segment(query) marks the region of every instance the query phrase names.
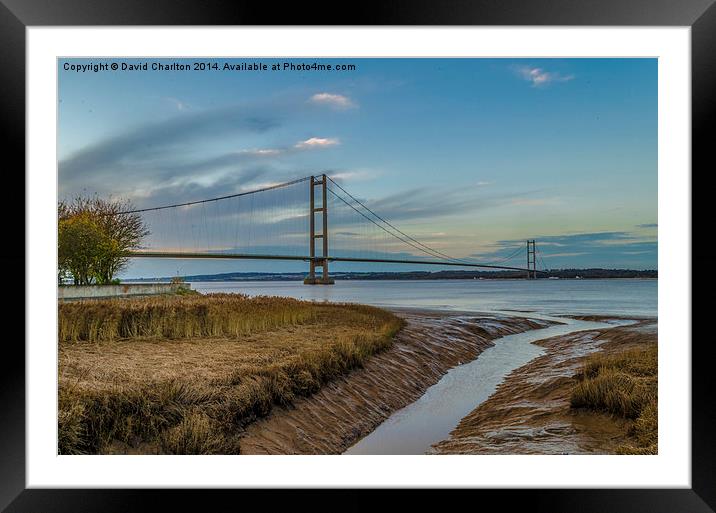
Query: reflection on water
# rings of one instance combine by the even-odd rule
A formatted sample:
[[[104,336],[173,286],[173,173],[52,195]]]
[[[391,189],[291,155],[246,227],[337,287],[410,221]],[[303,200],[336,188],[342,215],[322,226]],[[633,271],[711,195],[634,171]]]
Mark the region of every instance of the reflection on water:
[[[579,331],[603,328],[608,325],[603,323],[572,320],[567,319],[568,324],[559,325],[503,337],[495,341],[495,345],[485,350],[476,360],[452,369],[437,383],[428,389],[418,400],[393,414],[369,435],[347,450],[344,454],[425,454],[433,443],[446,439],[462,418],[493,394],[497,387],[510,372],[544,353],[544,348],[534,345],[532,341]]]
[[[467,311],[484,311],[507,310],[536,311],[553,315],[578,314],[593,314],[647,316],[657,316],[657,279],[565,280],[543,280],[440,280],[408,281],[389,280],[361,281],[339,281],[333,286],[308,286],[298,282],[195,282],[191,285],[200,292],[230,292],[254,295],[273,295],[293,297],[301,299],[364,303],[379,306],[410,307]]]

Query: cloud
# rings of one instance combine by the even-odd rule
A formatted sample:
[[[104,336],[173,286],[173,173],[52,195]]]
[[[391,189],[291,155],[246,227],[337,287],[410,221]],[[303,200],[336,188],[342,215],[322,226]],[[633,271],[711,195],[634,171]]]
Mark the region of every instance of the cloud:
[[[552,198],[544,198],[540,199],[532,198],[516,198],[511,201],[511,205],[516,206],[523,206],[530,207],[550,205],[555,204],[556,200]]]
[[[339,139],[335,138],[323,138],[313,137],[306,140],[296,143],[293,147],[300,149],[308,149],[321,148],[333,146],[340,144]]]
[[[166,197],[188,195],[187,186],[212,189],[212,184],[221,183],[226,175],[241,176],[245,173],[252,174],[260,167],[262,174],[276,172],[270,179],[295,178],[297,171],[280,165],[279,159],[298,152],[338,145],[339,139],[314,137],[297,143],[283,146],[251,147],[259,138],[281,126],[296,112],[295,104],[237,105],[202,111],[186,110],[167,119],[142,124],[86,145],[58,162],[60,198],[70,198],[78,194],[97,194],[104,196],[126,197],[144,204],[146,199],[163,204],[170,202],[163,200],[162,191],[168,192]],[[174,103],[178,110],[188,109],[188,105],[175,98],[165,97],[164,100]],[[193,198],[201,191],[210,192],[199,188]]]
[[[470,212],[505,206],[512,206],[514,202],[522,198],[531,198],[540,191],[531,190],[515,193],[485,195],[483,187],[461,187],[450,188],[421,187],[406,190],[377,199],[362,199],[363,202],[377,213],[389,220],[407,220],[436,219],[456,215],[462,216]]]
[[[574,75],[563,75],[558,72],[549,72],[541,68],[529,66],[518,66],[514,68],[517,74],[522,78],[530,82],[533,87],[542,87],[554,82],[565,82],[574,79]]]
[[[324,92],[318,93],[311,96],[308,101],[315,104],[326,105],[338,110],[344,110],[357,107],[356,103],[348,97],[343,95]]]
[[[633,250],[640,246],[645,246],[639,249],[651,248],[657,241],[650,237],[641,237],[626,231],[606,231],[602,232],[572,233],[559,235],[541,236],[534,236],[538,246],[543,249],[548,248],[545,254],[561,255],[573,249],[581,251],[588,249],[606,249],[610,246],[619,246]],[[476,254],[471,256],[482,256],[492,253],[496,254],[508,250],[512,250],[526,243],[523,239],[498,240],[495,245],[497,249],[484,253]],[[556,252],[549,248],[558,248]]]
[[[348,181],[370,180],[377,177],[381,174],[378,171],[369,169],[354,169],[356,170],[336,171],[327,172],[334,181],[341,183]]]
[[[192,145],[213,138],[242,133],[256,134],[266,132],[281,125],[275,118],[243,107],[232,107],[223,109],[183,114],[163,121],[145,124],[87,146],[59,162],[59,178],[62,185],[70,188],[78,182],[90,187],[102,184],[121,173],[123,182],[146,179],[148,170],[164,169],[163,177],[172,175],[172,163]]]
[[[318,149],[338,144],[338,139],[328,139],[312,138],[305,141],[301,141],[290,147],[268,148],[261,148],[235,151],[226,153],[205,159],[190,161],[179,164],[171,160],[167,163],[157,165],[158,169],[184,174],[205,172],[235,167],[243,164],[256,162],[292,154],[300,150]]]
[[[177,110],[182,111],[184,111],[191,108],[191,106],[187,103],[179,99],[172,97],[166,97],[165,100],[171,103],[175,106]]]
[[[200,200],[228,195],[243,191],[261,188],[261,184],[256,181],[263,178],[272,173],[272,169],[262,166],[251,166],[243,169],[209,177],[199,175],[195,177],[189,176],[179,176],[166,181],[153,183],[150,187],[141,188],[128,194],[138,208],[145,208]]]
[[[288,150],[282,149],[256,149],[252,150],[244,150],[229,152],[204,159],[192,160],[180,163],[169,158],[167,162],[158,163],[154,164],[154,168],[163,173],[170,173],[174,176],[181,176],[199,173],[205,173],[213,171],[217,171],[228,168],[233,168],[245,164],[263,160],[284,154]]]
[[[285,152],[285,150],[279,149],[254,149],[250,150],[241,150],[238,154],[245,155],[262,157],[269,156],[275,156]]]
[[[641,237],[626,231],[607,231],[599,232],[572,233],[546,236],[534,235],[539,261],[538,267],[559,268],[587,267],[653,269],[657,269],[658,242],[652,237]],[[509,262],[523,263],[526,259],[526,247],[524,239],[498,240],[492,249],[470,255],[486,263],[498,261],[511,256],[508,262],[502,262],[509,266]]]
[[[623,245],[630,245],[642,242],[645,240],[651,240],[651,238],[646,239],[626,231],[607,231],[603,232],[592,232],[539,237],[540,242],[551,242],[559,244],[563,247],[568,245],[577,243],[586,246]]]
[[[552,257],[570,257],[587,255],[590,253],[586,252],[564,252],[560,253],[553,253],[548,256]]]

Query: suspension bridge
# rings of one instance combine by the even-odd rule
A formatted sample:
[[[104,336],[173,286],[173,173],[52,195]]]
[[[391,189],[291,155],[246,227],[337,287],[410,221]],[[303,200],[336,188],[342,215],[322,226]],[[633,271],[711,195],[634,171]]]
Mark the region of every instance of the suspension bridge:
[[[310,267],[304,283],[313,285],[334,283],[329,273],[329,264],[337,262],[432,265],[519,271],[528,279],[535,279],[543,270],[537,268],[538,258],[545,269],[534,239],[517,244],[510,254],[493,261],[483,262],[465,258],[455,258],[403,231],[385,217],[352,194],[325,173],[278,184],[271,184],[248,191],[200,200],[126,211],[118,214],[140,214],[150,232],[142,246],[127,255],[132,258],[193,259],[241,259],[305,261]],[[523,258],[524,266],[512,263]]]

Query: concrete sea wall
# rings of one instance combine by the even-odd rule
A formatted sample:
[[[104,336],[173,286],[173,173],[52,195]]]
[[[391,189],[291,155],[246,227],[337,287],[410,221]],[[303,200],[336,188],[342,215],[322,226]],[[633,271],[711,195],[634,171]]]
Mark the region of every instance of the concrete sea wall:
[[[63,300],[83,299],[92,298],[105,298],[149,295],[168,294],[172,294],[177,292],[181,288],[187,289],[191,286],[186,283],[182,284],[162,283],[140,283],[136,284],[102,285],[76,286],[62,286],[58,287],[58,299]]]

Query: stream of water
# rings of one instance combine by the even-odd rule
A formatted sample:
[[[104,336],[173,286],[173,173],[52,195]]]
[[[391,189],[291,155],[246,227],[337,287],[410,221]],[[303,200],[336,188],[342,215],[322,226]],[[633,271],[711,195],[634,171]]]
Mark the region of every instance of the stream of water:
[[[586,321],[531,314],[533,318],[548,319],[566,323],[506,336],[495,340],[495,345],[485,350],[477,359],[449,370],[439,382],[429,388],[418,400],[395,412],[371,433],[347,450],[344,454],[354,455],[361,454],[425,454],[432,444],[448,438],[449,434],[462,419],[494,393],[497,387],[509,373],[544,353],[544,348],[532,343],[537,340],[582,331],[607,327],[614,324]],[[629,320],[617,324],[630,324]]]

